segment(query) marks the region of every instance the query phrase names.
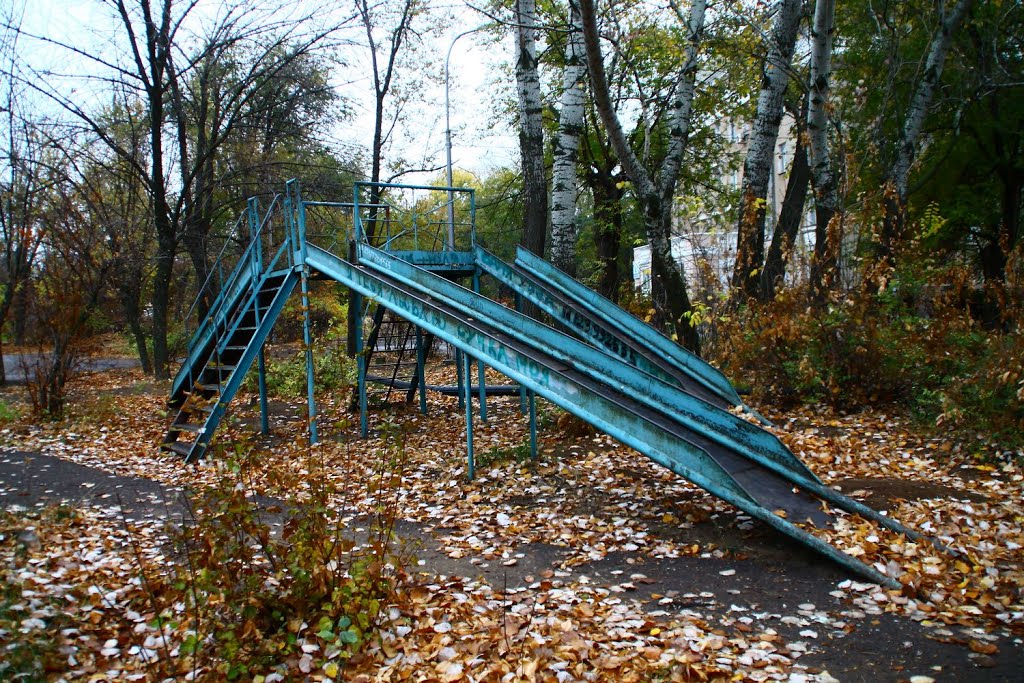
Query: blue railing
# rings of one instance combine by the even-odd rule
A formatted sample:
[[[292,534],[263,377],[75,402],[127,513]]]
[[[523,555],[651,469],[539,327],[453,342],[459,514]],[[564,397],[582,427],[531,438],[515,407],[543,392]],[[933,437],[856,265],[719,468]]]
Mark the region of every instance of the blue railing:
[[[391,251],[471,251],[476,242],[475,227],[475,193],[474,189],[386,183],[357,182],[354,187],[353,216],[355,241]],[[388,195],[398,195],[393,202]]]

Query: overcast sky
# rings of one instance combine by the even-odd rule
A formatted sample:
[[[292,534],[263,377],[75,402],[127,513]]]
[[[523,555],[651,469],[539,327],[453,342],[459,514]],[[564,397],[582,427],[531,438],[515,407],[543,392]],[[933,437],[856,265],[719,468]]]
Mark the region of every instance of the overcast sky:
[[[511,35],[500,43],[481,46],[479,35],[465,35],[457,40],[451,54],[451,121],[453,133],[453,164],[482,176],[501,166],[516,163],[517,143],[512,131],[503,123],[492,130],[495,82],[500,81],[499,70],[500,63],[510,61],[513,45]],[[111,41],[121,39],[116,26],[110,21],[110,8],[102,6],[98,0],[26,0],[23,27],[26,32],[89,48],[92,53],[113,58],[117,49]],[[444,164],[444,90],[440,86],[425,93],[426,104],[402,117],[402,131],[396,138],[403,146],[403,156],[410,160],[431,160],[435,166]],[[372,134],[373,95],[369,73],[357,66],[339,70],[334,79],[339,90],[354,106],[356,118],[335,133],[339,142],[368,148]],[[23,40],[18,48],[31,51],[31,60],[38,65],[58,65],[65,73],[82,73],[83,69],[96,69],[86,59],[70,57],[60,48],[46,46],[36,41]],[[486,22],[485,18],[467,8],[458,8],[451,30],[437,40],[437,53],[442,61],[455,35]],[[425,183],[438,175],[434,173],[402,179],[407,182]],[[219,3],[211,0],[200,7],[200,12],[215,13]],[[82,97],[96,97],[82,90]]]

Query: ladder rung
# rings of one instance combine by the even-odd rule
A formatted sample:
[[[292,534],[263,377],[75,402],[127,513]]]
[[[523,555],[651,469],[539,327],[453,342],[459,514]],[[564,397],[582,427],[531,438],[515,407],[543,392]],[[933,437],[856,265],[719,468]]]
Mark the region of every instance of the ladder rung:
[[[223,372],[230,372],[234,370],[237,366],[236,365],[222,364],[210,364],[205,367],[206,370],[220,371]]]
[[[189,443],[183,442],[176,441],[172,442],[166,442],[161,445],[166,450],[174,452],[184,457],[188,457],[190,454],[194,445]]]
[[[190,414],[196,412],[201,412],[205,413],[210,414],[214,411],[216,404],[212,403],[210,404],[204,404],[186,411],[183,408],[183,412],[189,412]]]

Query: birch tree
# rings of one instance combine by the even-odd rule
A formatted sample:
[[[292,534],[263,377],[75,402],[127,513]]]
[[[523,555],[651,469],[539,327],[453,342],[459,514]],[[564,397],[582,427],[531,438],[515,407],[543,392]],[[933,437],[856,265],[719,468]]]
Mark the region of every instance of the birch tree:
[[[554,143],[551,200],[551,261],[555,266],[568,273],[575,275],[575,241],[577,236],[576,215],[577,183],[576,166],[584,120],[585,106],[584,78],[586,71],[578,4],[578,0],[569,0],[570,21],[563,72],[558,129]]]
[[[547,187],[545,171],[541,90],[537,54],[537,16],[535,0],[516,0],[515,9],[516,35],[517,42],[515,72],[519,110],[519,139],[524,191],[524,209],[522,245],[536,255],[543,256],[547,227]]]
[[[944,65],[955,34],[974,4],[974,0],[958,0],[946,14],[944,4],[939,2],[940,24],[930,43],[926,59],[904,119],[894,161],[887,179],[884,222],[877,250],[879,261],[884,264],[890,261],[896,242],[903,237],[910,171],[914,161],[924,123],[936,91],[941,81]]]
[[[691,351],[699,353],[700,343],[697,331],[690,323],[691,305],[684,276],[671,254],[670,234],[673,198],[689,133],[698,62],[698,51],[703,33],[706,4],[705,0],[693,0],[686,24],[687,43],[683,62],[678,72],[670,106],[668,126],[669,140],[666,154],[655,174],[645,168],[627,140],[612,104],[607,82],[597,28],[595,0],[579,0],[587,60],[595,105],[620,162],[633,184],[644,215],[645,232],[651,248],[652,268],[652,290],[655,306],[676,329],[682,343]]]
[[[756,113],[744,166],[737,233],[737,252],[732,281],[737,294],[747,297],[757,297],[759,285],[759,273],[764,256],[765,228],[768,187],[772,172],[774,152],[784,108],[784,96],[789,80],[789,71],[802,12],[802,0],[782,0],[778,3],[773,26],[767,46]]]
[[[838,262],[839,226],[832,223],[838,219],[838,193],[828,139],[828,103],[830,86],[832,45],[835,28],[835,0],[817,0],[812,24],[811,39],[810,84],[807,125],[809,143],[809,160],[815,193],[815,205],[816,221],[814,255],[811,266],[811,289],[819,295],[829,286],[829,281]]]

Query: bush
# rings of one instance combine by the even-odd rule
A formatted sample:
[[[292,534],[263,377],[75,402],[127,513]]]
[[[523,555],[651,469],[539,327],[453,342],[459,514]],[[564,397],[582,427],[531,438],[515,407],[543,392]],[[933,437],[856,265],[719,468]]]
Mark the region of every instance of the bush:
[[[283,462],[269,474],[271,486],[293,492],[284,506],[261,504],[251,492],[255,451],[243,444],[215,459],[222,472],[221,484],[205,492],[197,501],[193,522],[180,533],[184,557],[166,591],[175,600],[186,594],[185,614],[191,631],[180,648],[182,672],[202,668],[216,672],[217,679],[248,679],[290,659],[308,656],[302,646],[313,642],[318,646],[307,666],[336,672],[371,639],[381,613],[403,575],[405,559],[392,546],[392,533],[397,514],[397,497],[392,495],[401,477],[405,454],[401,446],[388,450],[381,461],[377,486],[379,504],[367,539],[355,539],[342,519],[323,463],[312,450]],[[279,531],[270,523],[274,517],[282,521]]]
[[[981,433],[1003,446],[1018,447],[1022,444],[1022,398],[1024,394],[1024,347],[1019,330],[987,330],[971,316],[976,289],[962,269],[917,263],[896,271],[881,292],[856,291],[839,300],[815,303],[804,289],[792,288],[781,291],[773,301],[763,304],[752,302],[734,312],[714,318],[716,344],[710,350],[713,357],[740,387],[748,387],[757,400],[783,405],[823,402],[844,411],[870,405],[898,406],[917,419],[955,429],[963,436]]]
[[[345,323],[343,319],[333,319],[326,332],[313,339],[313,360],[315,381],[318,390],[331,391],[353,386],[356,382],[357,370],[356,362],[347,356],[344,343]],[[267,387],[269,393],[285,400],[290,400],[305,395],[307,386],[305,350],[301,346],[285,357],[275,357],[267,355]],[[245,380],[244,388],[250,391],[256,391],[257,374],[254,366]]]

